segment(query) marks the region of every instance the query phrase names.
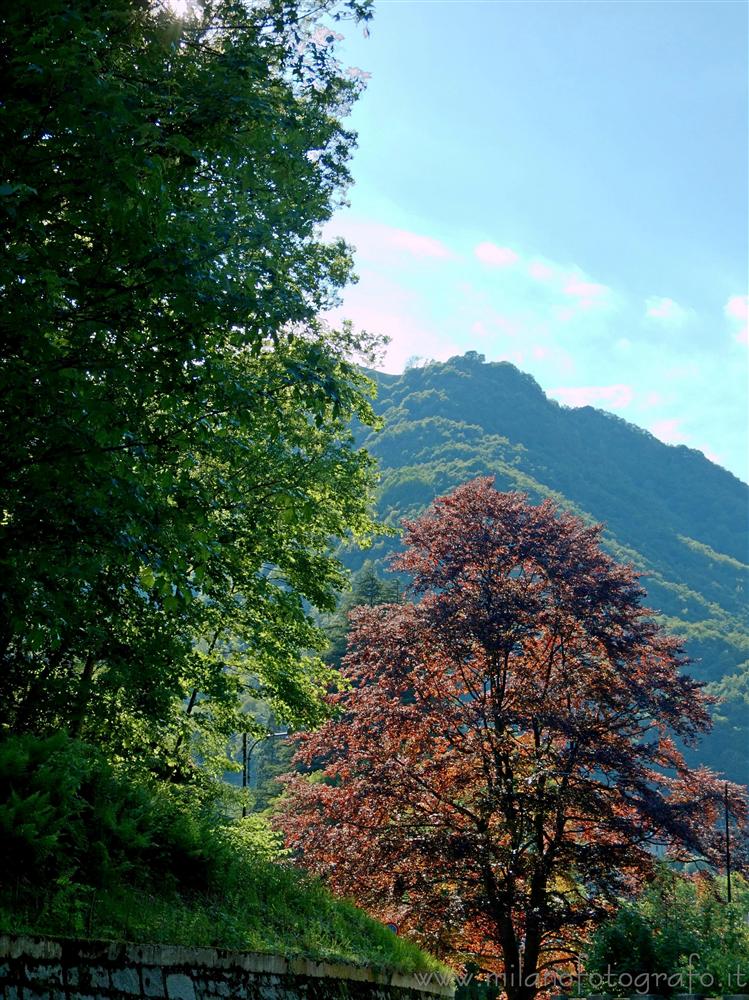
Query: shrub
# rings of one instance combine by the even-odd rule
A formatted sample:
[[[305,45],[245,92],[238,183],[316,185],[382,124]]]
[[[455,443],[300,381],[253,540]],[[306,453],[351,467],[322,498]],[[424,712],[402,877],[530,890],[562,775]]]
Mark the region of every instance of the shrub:
[[[614,993],[628,996],[633,988],[617,982],[622,975],[650,977],[647,992],[665,995],[684,992],[713,993],[737,993],[737,972],[749,979],[749,883],[739,875],[733,875],[733,903],[727,904],[726,878],[704,875],[685,877],[663,866],[654,880],[635,901],[624,903],[615,916],[602,926],[593,937],[586,965],[586,972],[605,976],[610,972]]]

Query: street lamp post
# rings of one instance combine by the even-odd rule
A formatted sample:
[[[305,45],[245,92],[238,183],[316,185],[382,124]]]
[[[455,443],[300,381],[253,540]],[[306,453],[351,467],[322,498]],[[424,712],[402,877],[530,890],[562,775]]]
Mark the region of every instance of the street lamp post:
[[[278,732],[266,733],[254,740],[248,748],[247,733],[242,733],[242,787],[244,795],[242,809],[242,817],[246,819],[247,813],[247,809],[246,794],[249,783],[250,766],[251,756],[257,746],[261,743],[270,738],[285,737],[288,735],[288,730],[283,730]]]
[[[730,905],[732,901],[731,868],[731,850],[730,843],[729,810],[728,783],[724,784],[724,809],[725,831],[725,852],[726,866],[727,888],[727,901]]]

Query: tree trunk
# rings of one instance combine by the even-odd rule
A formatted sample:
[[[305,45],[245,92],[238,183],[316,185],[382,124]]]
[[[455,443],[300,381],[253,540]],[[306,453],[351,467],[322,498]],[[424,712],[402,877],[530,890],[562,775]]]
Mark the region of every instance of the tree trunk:
[[[79,737],[90,699],[95,662],[94,653],[89,653],[86,658],[80,680],[76,702],[72,713],[70,729],[70,735],[75,738]]]

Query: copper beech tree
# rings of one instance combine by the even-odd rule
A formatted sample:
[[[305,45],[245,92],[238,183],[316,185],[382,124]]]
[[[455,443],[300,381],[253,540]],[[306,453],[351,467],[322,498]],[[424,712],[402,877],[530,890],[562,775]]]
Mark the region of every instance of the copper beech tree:
[[[356,609],[344,667],[351,686],[331,697],[337,713],[321,730],[301,736],[296,762],[316,775],[290,775],[281,825],[304,866],[323,875],[334,890],[347,895],[457,964],[468,957],[502,977],[511,1000],[531,997],[569,959],[585,935],[623,892],[633,889],[651,872],[657,844],[676,856],[718,861],[722,841],[716,829],[725,787],[711,771],[688,769],[674,740],[690,744],[710,725],[706,698],[698,683],[680,671],[687,661],[679,641],[665,633],[641,604],[643,591],[633,570],[612,560],[600,547],[601,530],[546,503],[534,507],[521,494],[497,492],[487,477],[463,485],[405,528],[405,551],[394,559],[394,568],[411,574],[413,602]],[[727,786],[735,819],[746,816],[739,786]]]

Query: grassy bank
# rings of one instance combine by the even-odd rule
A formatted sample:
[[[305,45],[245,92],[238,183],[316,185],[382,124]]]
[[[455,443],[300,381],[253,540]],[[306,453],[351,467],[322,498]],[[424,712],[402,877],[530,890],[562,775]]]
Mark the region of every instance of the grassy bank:
[[[109,891],[97,891],[87,887],[60,887],[48,893],[25,894],[22,900],[6,897],[0,901],[0,932],[42,934],[247,950],[396,969],[405,973],[445,970],[436,960],[392,932],[347,901],[334,899],[321,884],[288,867],[268,862],[256,862],[245,871],[246,883],[229,891],[182,895],[176,892],[159,895],[123,886]]]
[[[0,922],[0,931],[248,950],[392,968],[405,973],[436,970],[440,964],[348,902],[333,898],[322,884],[289,864],[277,835],[259,815],[234,820],[219,798],[220,786],[177,786],[110,760],[97,748],[60,734],[42,740],[28,736],[0,739]]]

